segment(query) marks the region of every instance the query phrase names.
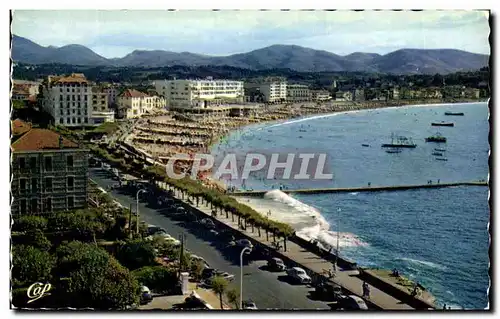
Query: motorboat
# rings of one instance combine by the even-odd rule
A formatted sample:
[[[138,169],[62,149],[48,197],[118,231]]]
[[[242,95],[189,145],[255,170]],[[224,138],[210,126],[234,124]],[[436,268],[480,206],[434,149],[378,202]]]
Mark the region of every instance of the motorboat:
[[[432,122],[431,125],[434,126],[441,126],[450,127],[454,127],[454,123],[450,122],[446,122],[442,121],[443,122]]]

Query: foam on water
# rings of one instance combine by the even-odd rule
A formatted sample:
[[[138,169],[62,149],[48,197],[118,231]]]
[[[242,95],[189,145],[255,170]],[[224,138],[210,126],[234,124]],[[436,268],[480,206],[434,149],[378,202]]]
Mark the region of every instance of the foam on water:
[[[423,265],[428,267],[433,268],[444,270],[446,269],[446,266],[440,265],[432,262],[409,258],[404,257],[399,259],[410,263],[411,263]]]
[[[335,248],[337,244],[337,235],[339,238],[339,247],[365,246],[369,245],[364,242],[355,235],[347,232],[342,232],[338,233],[330,230],[330,225],[318,210],[295,199],[279,190],[273,190],[266,193],[263,199],[237,197],[236,199],[245,204],[251,207],[264,216],[268,216],[271,219],[289,224],[296,230],[296,235],[306,240],[316,240],[321,247],[325,249]],[[268,215],[269,211],[272,214]]]

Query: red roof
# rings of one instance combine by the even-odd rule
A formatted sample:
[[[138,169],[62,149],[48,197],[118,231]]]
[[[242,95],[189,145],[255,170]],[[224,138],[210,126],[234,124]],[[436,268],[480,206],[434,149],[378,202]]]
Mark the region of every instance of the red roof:
[[[11,145],[12,151],[35,151],[42,150],[59,149],[78,148],[78,144],[68,139],[63,137],[59,134],[53,131],[46,129],[33,128],[21,137]],[[62,147],[59,146],[60,138],[62,138]]]
[[[121,96],[126,97],[132,98],[135,97],[149,97],[149,95],[134,89],[126,89],[121,95]]]
[[[20,135],[25,133],[31,129],[31,124],[29,123],[27,123],[19,119],[17,119],[11,122],[12,135]]]

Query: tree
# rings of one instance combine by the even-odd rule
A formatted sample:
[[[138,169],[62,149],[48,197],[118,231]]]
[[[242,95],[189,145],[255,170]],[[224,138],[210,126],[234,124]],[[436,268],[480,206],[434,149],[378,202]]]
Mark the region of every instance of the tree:
[[[156,256],[155,250],[153,246],[150,242],[143,240],[139,239],[130,241],[119,247],[116,256],[119,261],[126,267],[132,270],[140,268],[146,266],[157,265],[155,260]]]
[[[159,293],[170,293],[175,292],[179,287],[179,283],[177,277],[177,270],[173,268],[169,268],[161,266],[156,266],[152,267],[148,266],[134,270],[132,273],[139,283],[146,286],[152,290]]]
[[[217,294],[219,295],[220,301],[220,307],[222,311],[223,309],[223,295],[227,289],[228,285],[228,284],[227,280],[222,277],[218,276],[214,276],[216,277],[213,277],[211,282],[212,286],[212,290]]]
[[[199,280],[201,278],[203,271],[205,267],[204,263],[200,260],[196,260],[191,262],[190,271],[195,280]]]
[[[52,270],[55,265],[55,258],[47,252],[43,251],[31,246],[20,245],[18,246],[13,246],[12,253],[13,256],[12,261],[13,266],[12,271],[13,286],[17,287],[24,286],[28,286],[36,282],[49,282],[52,278],[51,274]]]
[[[51,243],[40,229],[34,229],[36,230],[31,230],[26,234],[25,239],[25,244],[28,245],[32,246],[39,249],[43,251],[49,251],[52,245]]]
[[[231,304],[237,309],[239,309],[239,299],[240,297],[238,292],[236,289],[232,288],[226,292],[226,295],[230,304]]]
[[[120,265],[116,259],[111,256],[103,249],[94,245],[75,241],[59,247],[56,252],[58,258],[57,267],[57,273],[60,277],[68,279],[60,282],[64,289],[60,289],[68,295],[63,306],[77,307],[75,308],[88,307],[96,308],[100,310],[115,309],[122,309],[131,304],[138,303],[140,292],[140,288],[136,279],[127,269]]]
[[[17,218],[14,218],[14,222],[12,228],[13,232],[14,231],[24,232],[37,229],[43,231],[47,228],[47,219],[43,217],[37,216],[28,215],[26,216],[21,216]]]

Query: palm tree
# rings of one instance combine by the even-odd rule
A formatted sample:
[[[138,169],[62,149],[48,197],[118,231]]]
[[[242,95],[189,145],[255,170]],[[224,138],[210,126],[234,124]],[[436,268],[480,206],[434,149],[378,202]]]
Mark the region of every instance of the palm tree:
[[[223,295],[227,289],[228,283],[224,278],[219,276],[215,276],[212,280],[212,289],[215,293],[219,295],[220,301],[220,307],[222,311],[223,309]]]
[[[230,304],[231,304],[237,309],[239,309],[239,294],[237,290],[233,288],[226,292],[226,295]]]

